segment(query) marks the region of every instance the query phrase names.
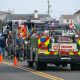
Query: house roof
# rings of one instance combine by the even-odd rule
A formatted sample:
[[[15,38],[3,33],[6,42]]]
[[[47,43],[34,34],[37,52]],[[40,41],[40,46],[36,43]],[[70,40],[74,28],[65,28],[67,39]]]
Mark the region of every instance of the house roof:
[[[66,19],[73,19],[74,18],[73,15],[61,15],[61,17],[59,18]]]
[[[75,13],[73,14],[80,14],[80,10],[79,10]]]
[[[6,17],[10,20],[31,20],[35,19],[34,16],[34,14],[10,14]],[[46,14],[38,14],[38,19],[43,18],[50,17],[50,15]]]
[[[10,12],[2,11],[0,11],[0,15],[6,14],[10,14]]]

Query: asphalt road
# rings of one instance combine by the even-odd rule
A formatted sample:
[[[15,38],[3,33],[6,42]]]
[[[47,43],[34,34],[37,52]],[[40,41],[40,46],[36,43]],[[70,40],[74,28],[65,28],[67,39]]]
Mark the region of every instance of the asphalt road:
[[[26,61],[17,63],[20,64],[16,67],[14,67],[12,61],[8,60],[10,61],[7,60],[5,62],[4,60],[1,64],[0,62],[0,80],[80,80],[80,71],[71,71],[69,66],[66,68],[61,68],[60,66],[60,68],[53,65],[48,65],[48,68],[46,70],[36,71],[32,69],[27,67],[27,65]]]
[[[27,71],[17,68],[16,68],[12,66],[7,65],[3,63],[0,63],[0,80],[49,80],[49,79],[36,75],[26,70]]]

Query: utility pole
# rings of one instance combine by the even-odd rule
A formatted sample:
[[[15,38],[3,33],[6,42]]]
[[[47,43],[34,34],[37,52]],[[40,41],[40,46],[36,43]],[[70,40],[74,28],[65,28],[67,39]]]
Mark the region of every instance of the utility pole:
[[[49,0],[47,1],[48,5],[48,14],[50,14],[50,1]]]

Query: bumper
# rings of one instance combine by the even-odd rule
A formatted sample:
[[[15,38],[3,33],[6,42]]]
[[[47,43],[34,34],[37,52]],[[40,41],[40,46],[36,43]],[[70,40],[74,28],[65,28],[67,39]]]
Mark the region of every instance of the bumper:
[[[66,62],[70,63],[71,62],[76,62],[80,63],[80,56],[67,56],[63,57],[65,56],[62,57],[58,55],[47,55],[41,54],[39,55],[38,56],[38,61],[43,62],[49,62],[47,63],[52,62]]]

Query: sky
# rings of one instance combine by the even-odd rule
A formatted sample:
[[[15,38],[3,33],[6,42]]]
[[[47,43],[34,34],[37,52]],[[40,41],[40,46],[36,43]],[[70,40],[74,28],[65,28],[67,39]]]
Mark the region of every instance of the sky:
[[[0,10],[3,11],[13,10],[15,12],[13,13],[20,14],[30,14],[34,12],[34,10],[38,10],[38,13],[42,14],[46,14],[47,12],[47,1],[49,0],[1,0],[0,3]],[[61,15],[66,14],[73,14],[80,9],[80,0],[50,0],[50,6],[51,4],[50,11],[50,15],[54,18],[59,19]]]

